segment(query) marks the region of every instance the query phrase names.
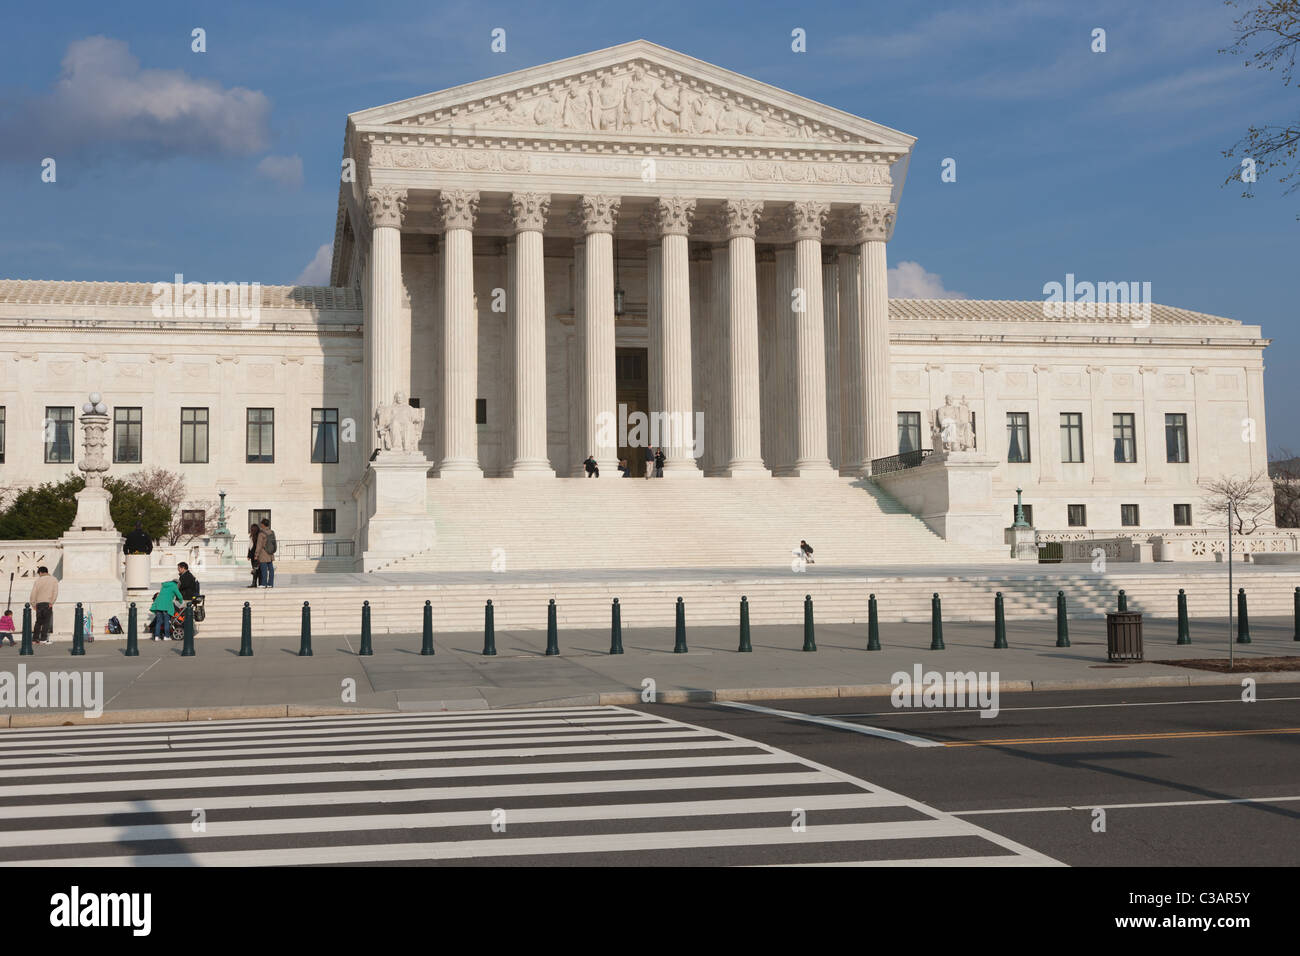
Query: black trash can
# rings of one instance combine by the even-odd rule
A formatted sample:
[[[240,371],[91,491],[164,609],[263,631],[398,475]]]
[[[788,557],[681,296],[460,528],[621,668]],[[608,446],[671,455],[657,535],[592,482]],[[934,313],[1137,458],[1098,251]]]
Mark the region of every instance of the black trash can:
[[[1140,661],[1144,660],[1142,634],[1142,613],[1126,612],[1110,612],[1106,614],[1108,659],[1112,661]]]

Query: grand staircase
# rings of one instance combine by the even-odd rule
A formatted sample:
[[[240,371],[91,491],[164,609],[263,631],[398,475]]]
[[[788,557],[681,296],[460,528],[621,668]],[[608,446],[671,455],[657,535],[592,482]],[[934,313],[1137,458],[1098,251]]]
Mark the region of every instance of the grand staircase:
[[[767,568],[789,566],[801,538],[810,542],[819,566],[878,566],[1005,561],[1006,548],[981,548],[942,539],[870,482],[846,478],[816,479],[593,479],[444,481],[429,480],[430,511],[438,522],[436,546],[378,569],[385,573],[467,570],[546,570],[606,568]]]

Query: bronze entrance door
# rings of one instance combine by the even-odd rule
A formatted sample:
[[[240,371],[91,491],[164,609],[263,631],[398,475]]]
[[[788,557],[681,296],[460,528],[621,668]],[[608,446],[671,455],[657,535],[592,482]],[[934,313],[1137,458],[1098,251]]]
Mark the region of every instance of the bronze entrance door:
[[[623,407],[619,416],[620,428],[634,412],[639,411],[648,415],[648,349],[635,347],[617,347],[616,352],[616,403]],[[643,477],[645,473],[644,447],[631,447],[619,444],[618,457],[628,462],[633,477]],[[620,433],[617,439],[620,443],[630,436]],[[648,428],[642,430],[648,443]],[[629,434],[632,430],[631,426],[626,426]]]

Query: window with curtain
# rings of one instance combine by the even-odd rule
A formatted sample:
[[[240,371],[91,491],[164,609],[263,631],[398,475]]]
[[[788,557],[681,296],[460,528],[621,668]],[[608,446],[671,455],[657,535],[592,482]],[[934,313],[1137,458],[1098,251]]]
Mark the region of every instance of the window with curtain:
[[[73,444],[74,410],[72,406],[45,407],[45,463],[73,463]]]
[[[1136,459],[1135,428],[1135,415],[1131,413],[1114,413],[1113,419],[1114,461],[1118,463],[1134,463]]]
[[[1188,463],[1187,414],[1165,414],[1167,463]]]
[[[898,452],[901,454],[920,450],[920,420],[921,416],[919,411],[903,411],[897,413],[898,441]]]
[[[181,412],[181,438],[180,459],[181,463],[207,463],[209,459],[208,429],[209,425],[209,409],[205,407],[182,407]]]
[[[1062,462],[1069,463],[1082,463],[1084,459],[1082,413],[1067,412],[1060,415]]]
[[[1007,461],[1013,463],[1030,462],[1029,413],[1025,412],[1008,412],[1007,416],[1008,444]]]
[[[337,463],[339,459],[338,453],[339,427],[338,408],[314,408],[311,414],[311,462],[316,463]]]
[[[272,463],[274,459],[274,408],[247,408],[246,443],[246,462],[251,463]]]

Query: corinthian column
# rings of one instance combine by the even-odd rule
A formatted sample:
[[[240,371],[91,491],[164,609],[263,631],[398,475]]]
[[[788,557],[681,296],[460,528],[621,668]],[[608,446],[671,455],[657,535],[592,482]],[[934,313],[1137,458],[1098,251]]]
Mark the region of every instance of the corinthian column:
[[[443,266],[442,405],[443,457],[438,471],[441,477],[483,477],[478,457],[476,416],[478,327],[474,301],[472,231],[479,201],[479,192],[467,190],[443,190],[439,196],[438,203],[445,231]]]
[[[860,392],[862,433],[861,443],[862,459],[856,463],[859,474],[869,474],[872,460],[897,454],[897,423],[891,419],[891,382],[886,247],[894,226],[895,205],[886,203],[869,203],[858,206],[855,223],[859,248],[861,291],[859,305],[857,344],[860,358],[855,364],[861,370],[863,385]]]
[[[659,199],[654,210],[656,228],[660,238],[662,279],[660,338],[662,344],[660,365],[661,383],[660,391],[663,401],[660,434],[665,456],[664,477],[703,477],[694,457],[695,426],[692,378],[690,279],[687,238],[695,207],[695,200],[672,197]]]
[[[856,476],[862,474],[864,429],[862,418],[865,404],[863,376],[861,365],[863,356],[859,346],[860,322],[861,275],[858,249],[855,244],[851,250],[841,248],[838,255],[839,309],[840,412],[841,438],[840,474]]]
[[[585,195],[580,198],[579,211],[584,237],[584,295],[579,338],[582,344],[584,373],[583,378],[582,455],[594,455],[603,477],[618,477],[615,357],[613,232],[621,200],[619,196]]]
[[[508,338],[511,344],[510,389],[513,401],[513,446],[510,452],[509,474],[513,477],[555,477],[547,458],[545,292],[543,246],[543,230],[549,209],[550,195],[538,193],[513,193],[510,203],[511,224],[515,235],[511,299],[508,305]]]
[[[373,423],[375,410],[394,401],[395,392],[408,394],[410,385],[410,325],[401,321],[402,290],[401,267],[401,230],[407,206],[406,189],[382,186],[369,188],[366,198],[371,235],[367,290],[369,305],[363,350],[366,359],[367,403],[365,427],[370,437],[367,453],[376,446]]]
[[[793,203],[787,214],[789,228],[794,238],[795,278],[796,294],[788,306],[793,310],[795,387],[794,391],[795,459],[792,473],[799,477],[833,475],[827,452],[826,372],[821,235],[829,210],[827,203],[805,201]]]
[[[762,464],[761,437],[757,282],[756,277],[755,234],[763,203],[752,200],[730,200],[725,205],[727,236],[728,291],[725,316],[728,351],[728,370],[725,406],[729,422],[729,446],[726,462],[726,474],[733,477],[762,477],[770,474]]]

